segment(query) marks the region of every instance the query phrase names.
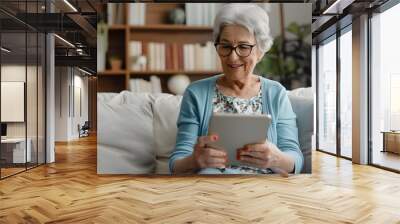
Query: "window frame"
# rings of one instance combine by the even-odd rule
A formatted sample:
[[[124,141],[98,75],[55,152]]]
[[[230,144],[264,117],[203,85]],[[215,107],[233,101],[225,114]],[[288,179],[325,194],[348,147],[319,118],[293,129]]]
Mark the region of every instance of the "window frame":
[[[368,121],[368,131],[367,129],[368,135],[368,165],[385,170],[397,173],[400,173],[400,170],[381,165],[373,162],[373,141],[372,118],[372,105],[373,107],[372,100],[373,89],[372,86],[372,41],[373,41],[372,34],[372,20],[375,14],[381,14],[395,6],[399,4],[400,0],[389,0],[377,7],[368,11],[368,22],[367,20],[368,26],[367,36],[368,44],[368,66],[367,70],[368,94],[368,106],[367,104],[368,109],[367,113]]]
[[[348,32],[352,31],[351,17],[347,16],[342,19],[344,20],[339,20],[344,26],[341,28],[336,30],[336,32],[325,38],[320,40],[316,43],[316,69],[315,67],[316,75],[316,151],[325,153],[342,158],[352,161],[352,158],[342,155],[341,150],[341,129],[340,106],[341,101],[340,96],[340,80],[341,74],[340,59],[341,61],[340,52],[340,37]],[[319,129],[319,94],[320,85],[319,84],[319,58],[320,60],[319,52],[319,48],[321,44],[325,44],[331,41],[336,41],[336,94],[336,152],[334,153],[328,151],[320,148],[319,137],[320,134]]]

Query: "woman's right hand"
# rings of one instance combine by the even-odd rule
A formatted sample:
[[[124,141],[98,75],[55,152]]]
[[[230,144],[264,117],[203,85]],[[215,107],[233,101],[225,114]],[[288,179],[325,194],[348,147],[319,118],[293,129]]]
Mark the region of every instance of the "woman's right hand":
[[[217,135],[211,135],[209,136],[200,136],[198,139],[197,143],[194,148],[194,151],[192,155],[193,156],[194,164],[196,169],[211,168],[225,168],[228,161],[227,154],[225,151],[212,148],[206,144],[219,140]]]

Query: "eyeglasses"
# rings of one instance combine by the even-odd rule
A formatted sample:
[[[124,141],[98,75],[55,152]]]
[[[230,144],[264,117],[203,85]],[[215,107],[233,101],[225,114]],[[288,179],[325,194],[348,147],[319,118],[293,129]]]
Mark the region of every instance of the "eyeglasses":
[[[222,57],[226,57],[230,55],[233,50],[235,50],[236,54],[241,57],[246,57],[250,55],[253,48],[257,44],[252,45],[248,44],[240,44],[235,47],[234,47],[231,45],[223,43],[215,43],[214,45],[216,48],[217,53]]]

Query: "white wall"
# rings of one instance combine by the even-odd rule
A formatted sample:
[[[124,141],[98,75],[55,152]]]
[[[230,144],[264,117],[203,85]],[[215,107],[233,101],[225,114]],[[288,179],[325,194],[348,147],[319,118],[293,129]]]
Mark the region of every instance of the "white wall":
[[[55,141],[68,141],[79,138],[78,124],[83,125],[88,119],[88,78],[81,75],[83,75],[79,70],[68,67],[56,67],[56,78],[55,111],[56,128],[55,135]],[[81,106],[82,113],[79,113],[79,105]],[[79,89],[81,97],[80,98],[81,102],[79,104]]]
[[[74,138],[78,138],[79,136],[78,130],[77,128],[78,124],[83,125],[85,121],[88,121],[88,80],[87,76],[81,76],[82,73],[78,73],[80,74],[74,76],[74,93],[75,95],[73,97],[75,101],[75,105],[73,109],[76,111],[72,113],[73,117],[72,122],[72,127],[71,134]],[[76,74],[77,70],[75,70],[75,74]],[[79,110],[79,109],[81,109],[81,114]],[[80,99],[78,98],[80,94]],[[78,92],[80,89],[80,93],[79,93]],[[81,101],[80,103],[77,101]]]
[[[68,122],[69,118],[69,98],[68,94],[69,90],[68,90],[70,82],[69,71],[68,67],[56,67],[55,70],[55,141],[68,141],[69,137],[68,132],[69,126]]]
[[[36,67],[32,66],[19,65],[15,64],[11,64],[7,65],[1,65],[1,81],[7,82],[8,81],[26,82],[26,75],[36,74]],[[7,137],[25,137],[25,130],[26,122],[7,122]],[[29,134],[32,133],[30,130],[36,130],[36,124],[31,123],[34,121],[36,123],[36,118],[37,120],[36,113],[28,113],[27,116],[29,124],[28,125],[28,137],[30,137]],[[36,109],[36,103],[33,105],[28,105],[32,102],[36,102],[36,89],[27,88],[27,98],[28,96],[27,102],[28,106],[35,107]],[[36,81],[34,82],[28,78],[30,85],[36,85]],[[1,110],[7,110],[7,108],[1,108]],[[32,111],[26,109],[30,112]]]

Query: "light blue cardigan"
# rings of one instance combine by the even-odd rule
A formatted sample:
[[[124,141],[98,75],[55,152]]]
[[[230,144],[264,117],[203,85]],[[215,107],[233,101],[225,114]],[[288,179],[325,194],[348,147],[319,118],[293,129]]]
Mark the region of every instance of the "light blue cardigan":
[[[183,96],[179,116],[177,122],[178,129],[175,148],[170,156],[169,163],[169,168],[172,174],[175,160],[186,157],[192,154],[194,145],[196,144],[198,136],[203,136],[207,135],[209,121],[212,114],[212,101],[215,91],[216,80],[222,75],[215,76],[194,82],[188,86]],[[285,89],[280,83],[265,78],[260,76],[262,83],[262,113],[270,114],[272,118],[272,123],[268,131],[267,139],[276,145],[282,151],[293,158],[295,162],[295,173],[300,173],[304,160],[302,152],[300,150],[298,139],[298,131],[296,123],[296,116],[293,111]]]

